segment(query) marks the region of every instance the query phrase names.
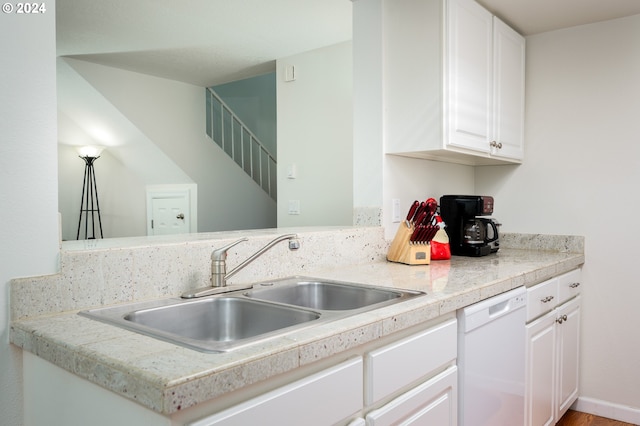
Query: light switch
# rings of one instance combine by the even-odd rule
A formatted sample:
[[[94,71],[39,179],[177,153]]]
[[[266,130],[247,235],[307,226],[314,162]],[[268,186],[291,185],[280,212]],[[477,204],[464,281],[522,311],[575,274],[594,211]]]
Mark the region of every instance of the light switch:
[[[296,164],[290,164],[287,168],[287,178],[290,179],[296,179],[297,177],[297,168]]]
[[[392,199],[392,221],[393,223],[397,223],[401,221],[400,204],[400,200],[398,199]]]
[[[285,82],[291,82],[296,80],[296,70],[294,65],[285,65],[284,69],[285,73],[285,74],[284,78]]]

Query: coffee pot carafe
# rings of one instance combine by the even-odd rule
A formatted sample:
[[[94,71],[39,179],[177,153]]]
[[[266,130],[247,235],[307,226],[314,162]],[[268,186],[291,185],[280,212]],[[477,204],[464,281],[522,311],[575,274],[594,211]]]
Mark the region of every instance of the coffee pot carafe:
[[[466,220],[463,231],[463,243],[472,246],[476,245],[489,246],[492,253],[497,252],[499,247],[499,240],[498,227],[502,225],[492,218],[485,218],[480,217]]]
[[[463,243],[469,245],[476,245],[485,243],[487,233],[487,229],[485,223],[479,219],[466,219],[463,229]]]

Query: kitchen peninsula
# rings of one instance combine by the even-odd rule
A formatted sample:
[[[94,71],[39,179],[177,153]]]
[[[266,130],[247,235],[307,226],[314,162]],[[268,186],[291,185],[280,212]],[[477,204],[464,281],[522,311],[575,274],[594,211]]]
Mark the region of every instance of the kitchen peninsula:
[[[95,248],[86,249],[85,242],[71,242],[62,253],[62,271],[59,275],[16,279],[11,283],[11,342],[25,350],[25,385],[35,387],[38,382],[46,393],[49,387],[42,369],[78,382],[89,400],[85,405],[109,407],[104,401],[90,401],[91,396],[108,390],[114,407],[131,403],[131,409],[151,418],[149,424],[186,424],[332,366],[361,356],[363,352],[455,317],[456,310],[506,291],[523,286],[529,287],[580,267],[585,262],[583,237],[501,234],[501,249],[497,254],[479,258],[454,257],[447,261],[434,261],[429,265],[410,266],[386,262],[385,257],[388,245],[382,228],[283,229],[229,233],[199,234],[182,241],[162,240],[97,241]],[[298,233],[302,247],[295,253],[275,249],[234,277],[234,282],[257,282],[285,276],[298,275],[419,291],[427,294],[407,301],[271,339],[264,343],[220,354],[201,353],[79,316],[77,311],[92,307],[178,296],[184,291],[207,282],[210,251],[244,235],[250,239],[245,248],[241,245],[228,253],[231,267],[275,235],[293,231]],[[61,390],[47,395],[53,401],[65,401]],[[363,416],[369,408],[363,407],[354,417]],[[34,415],[25,401],[27,417]]]

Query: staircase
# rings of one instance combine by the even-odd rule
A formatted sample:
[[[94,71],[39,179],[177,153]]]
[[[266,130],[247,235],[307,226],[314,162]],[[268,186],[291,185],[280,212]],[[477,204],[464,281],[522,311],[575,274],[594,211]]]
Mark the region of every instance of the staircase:
[[[275,158],[224,102],[211,88],[206,88],[206,134],[228,154],[273,200],[277,200],[277,164]]]

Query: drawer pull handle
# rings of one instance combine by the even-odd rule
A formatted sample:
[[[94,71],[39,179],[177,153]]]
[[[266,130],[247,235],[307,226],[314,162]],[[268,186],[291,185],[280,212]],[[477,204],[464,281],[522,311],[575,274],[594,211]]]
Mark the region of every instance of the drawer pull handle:
[[[554,298],[554,296],[548,296],[541,299],[542,304],[543,303],[547,303],[553,300]]]
[[[574,289],[580,286],[580,282],[574,282],[569,285],[569,287]]]

